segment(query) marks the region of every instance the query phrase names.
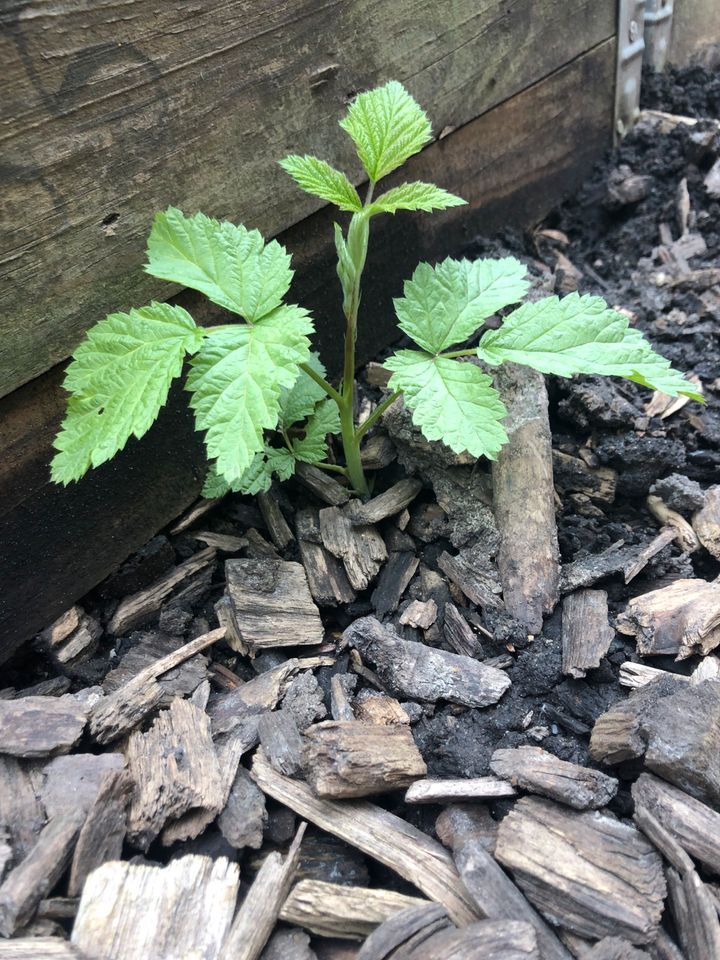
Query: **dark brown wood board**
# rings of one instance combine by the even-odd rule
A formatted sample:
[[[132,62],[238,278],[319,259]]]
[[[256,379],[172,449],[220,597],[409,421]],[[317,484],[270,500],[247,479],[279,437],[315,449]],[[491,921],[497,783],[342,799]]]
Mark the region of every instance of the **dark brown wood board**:
[[[0,290],[0,396],[68,357],[83,331],[106,312],[167,298],[172,287],[138,270],[153,212],[170,204],[240,220],[273,236],[319,208],[323,203],[300,192],[275,162],[289,152],[314,152],[349,169],[356,181],[363,178],[349,140],[336,124],[354,93],[388,79],[403,80],[429,111],[436,132],[462,126],[613,34],[614,1],[520,0],[510,6],[500,0],[458,0],[448,5],[429,0],[230,0],[221,9],[187,0],[166,5],[134,0],[120,12],[114,0],[45,2],[12,0],[0,10],[0,58],[4,66],[0,90],[4,136],[0,249],[7,268]]]
[[[179,388],[151,433],[79,483],[66,489],[52,486],[47,478],[52,439],[62,415],[61,369],[56,368],[0,401],[0,585],[0,659],[54,619],[185,507],[197,493],[204,471],[201,447]],[[549,76],[430,146],[410,163],[404,176],[437,181],[467,198],[471,205],[441,216],[401,215],[382,219],[372,240],[363,299],[364,313],[374,324],[360,329],[359,359],[369,359],[395,332],[390,303],[419,260],[445,257],[477,234],[508,224],[528,224],[538,220],[553,204],[576,188],[611,138],[615,40],[611,37]],[[331,369],[338,369],[337,305],[339,290],[334,271],[331,210],[322,210],[280,236],[295,256],[294,298],[308,306],[318,320],[318,345]],[[179,299],[202,323],[211,319],[195,295],[185,292]]]

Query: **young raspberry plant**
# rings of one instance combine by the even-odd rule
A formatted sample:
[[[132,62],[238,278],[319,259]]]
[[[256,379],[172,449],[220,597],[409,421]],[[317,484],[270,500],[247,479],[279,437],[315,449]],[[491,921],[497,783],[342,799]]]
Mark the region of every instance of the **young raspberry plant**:
[[[376,196],[376,185],[431,141],[431,125],[425,113],[400,83],[394,81],[356,97],[340,125],[350,136],[369,180],[364,202],[347,176],[315,156],[288,155],[280,164],[302,189],[351,214],[346,230],[334,224],[345,327],[344,366],[341,384],[333,387],[319,358],[311,352],[312,318],[304,308],[284,302],[293,276],[287,251],[275,241],[266,242],[258,231],[198,214],[189,217],[172,207],[156,216],[148,241],[146,271],[155,277],[197,290],[234,316],[233,323],[200,328],[184,308],[162,302],[107,316],[88,331],[67,369],[64,385],[70,396],[51,467],[54,482],[68,484],[113,457],[132,436],[140,438],[149,430],[189,357],[186,385],[198,430],[203,431],[211,467],[203,491],[210,498],[231,490],[252,494],[268,489],[274,477],[286,481],[299,461],[342,473],[360,496],[369,492],[360,457],[360,439],[400,395],[426,438],[445,442],[453,451],[494,459],[507,439],[503,421],[507,413],[485,369],[510,360],[554,375],[597,374],[623,377],[671,395],[683,394],[700,401],[703,397],[619,314],[598,297],[573,295],[524,303],[505,316],[499,329],[486,331],[475,348],[456,349],[472,340],[487,318],[524,298],[529,286],[525,266],[515,259],[446,260],[434,266],[421,262],[394,305],[400,328],[419,348],[399,350],[384,363],[391,374],[389,395],[362,425],[355,425],[355,344],[371,221],[381,214],[448,209],[466,202],[429,182],[407,182]],[[340,435],[345,465],[326,462],[329,435]]]

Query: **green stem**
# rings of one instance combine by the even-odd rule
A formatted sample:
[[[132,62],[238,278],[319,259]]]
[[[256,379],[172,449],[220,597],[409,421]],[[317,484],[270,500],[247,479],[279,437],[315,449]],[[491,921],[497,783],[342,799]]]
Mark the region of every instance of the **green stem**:
[[[359,443],[355,436],[353,412],[353,407],[344,404],[340,409],[341,435],[346,464],[347,474],[354,489],[362,496],[369,496],[369,490],[362,466]]]
[[[460,350],[452,352],[443,353],[439,355],[440,358],[449,359],[453,359],[472,356],[477,356],[477,352],[476,349],[468,349],[464,350]]]
[[[355,438],[358,442],[362,437],[377,421],[382,415],[401,395],[401,391],[395,391],[377,406],[373,412],[362,425],[359,426],[355,432]]]
[[[343,401],[342,395],[330,385],[331,384],[319,374],[308,364],[301,364],[300,367],[306,374],[325,390],[325,391],[337,404],[340,407]]]
[[[368,496],[369,492],[360,457],[359,439],[356,435],[354,423],[355,377],[357,325],[359,311],[361,280],[367,254],[369,230],[369,220],[363,213],[353,215],[348,234],[348,250],[355,268],[353,285],[347,302],[342,391],[341,400],[338,404],[340,414],[342,443],[349,478],[355,490],[362,496]],[[365,200],[366,207],[371,203],[375,184],[370,180]]]
[[[344,476],[348,476],[348,472],[346,468],[340,465],[322,462],[314,464],[317,468],[332,472],[338,473]]]

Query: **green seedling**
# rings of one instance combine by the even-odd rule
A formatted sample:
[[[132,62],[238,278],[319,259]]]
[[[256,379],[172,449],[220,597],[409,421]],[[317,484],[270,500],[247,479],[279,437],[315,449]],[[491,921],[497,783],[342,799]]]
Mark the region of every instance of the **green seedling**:
[[[252,494],[269,488],[273,478],[289,479],[299,461],[342,473],[360,496],[369,492],[360,457],[360,439],[400,395],[426,438],[442,441],[455,451],[494,459],[506,441],[505,409],[486,369],[510,360],[553,375],[596,374],[624,377],[667,394],[703,398],[620,314],[598,297],[573,294],[527,302],[506,314],[499,328],[485,332],[476,347],[465,349],[488,317],[524,299],[529,287],[525,266],[515,259],[446,260],[434,266],[421,262],[394,305],[400,328],[417,346],[397,352],[387,360],[390,394],[362,425],[354,423],[355,345],[370,227],[376,217],[401,211],[433,211],[461,205],[465,201],[428,182],[405,182],[376,196],[376,185],[431,140],[431,125],[425,113],[399,82],[392,82],[355,98],[340,126],[350,135],[369,181],[363,201],[347,176],[314,156],[289,155],[280,164],[302,189],[351,214],[346,230],[334,225],[345,327],[344,371],[339,387],[332,386],[318,357],[311,352],[312,319],[304,308],[284,302],[293,276],[287,251],[275,241],[265,242],[257,230],[170,208],[156,216],[148,241],[148,274],[201,292],[233,316],[233,323],[200,328],[184,308],[161,302],[106,317],[89,330],[68,367],[64,384],[70,395],[66,417],[55,442],[52,479],[66,485],[113,457],[132,436],[142,437],[151,426],[189,358],[186,386],[198,431],[204,431],[210,469],[203,494],[216,497],[229,489]],[[329,434],[341,437],[344,464],[326,463]]]

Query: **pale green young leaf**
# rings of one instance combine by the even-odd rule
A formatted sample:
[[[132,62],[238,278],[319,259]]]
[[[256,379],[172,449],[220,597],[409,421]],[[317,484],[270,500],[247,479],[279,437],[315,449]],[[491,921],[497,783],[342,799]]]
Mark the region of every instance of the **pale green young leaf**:
[[[264,445],[264,430],[275,428],[278,422],[282,388],[293,386],[299,374],[299,365],[308,361],[310,353],[309,335],[314,330],[307,311],[295,306],[281,306],[254,324],[220,329],[214,332],[210,329],[201,349],[194,358],[187,383],[198,429],[206,430],[206,444],[209,458],[217,460],[217,471],[231,483],[242,477]]]
[[[439,353],[471,337],[488,317],[503,307],[519,301],[526,293],[529,286],[526,267],[515,258],[493,259],[471,261],[448,259],[433,267],[426,263],[419,264],[410,280],[404,283],[404,297],[395,299],[394,304],[400,328],[422,347],[432,353]]]
[[[703,401],[694,385],[685,380],[681,373],[673,369],[667,360],[655,352],[639,331],[630,327],[626,317],[610,308],[601,298],[573,293],[563,298],[549,297],[534,303],[526,303],[505,318],[501,327],[485,334],[478,348],[478,357],[494,366],[508,360],[527,365],[545,373],[568,377],[581,373],[624,377],[672,396],[679,393]]]
[[[411,411],[413,420],[428,440],[440,440],[457,453],[468,452],[477,457],[484,456],[494,460],[508,437],[501,422],[507,412],[492,384],[491,378],[482,372],[475,364],[431,355],[415,350],[400,350],[387,360],[384,366],[392,372],[388,388],[403,392],[405,403]]]
[[[334,234],[336,250],[338,258],[338,263],[336,269],[338,276],[340,280],[343,293],[343,309],[346,315],[349,309],[352,291],[356,275],[356,270],[348,249],[347,244],[339,224],[334,223]]]
[[[156,215],[148,241],[148,263],[144,269],[150,274],[200,291],[215,303],[253,322],[278,307],[288,289],[292,278],[289,255],[276,241],[265,244],[259,232],[225,221],[221,222],[199,213],[186,218],[179,209],[171,208]]]
[[[290,175],[303,190],[334,204],[344,211],[355,212],[362,208],[362,203],[355,188],[344,174],[318,158],[310,155],[289,155],[278,163]]]
[[[304,371],[300,371],[299,376],[291,388],[283,391],[280,403],[280,424],[285,430],[312,414],[317,404],[327,396],[325,390]],[[326,371],[316,352],[312,352],[307,363],[312,369],[322,377],[326,378]]]
[[[52,480],[65,484],[78,479],[90,468],[102,464],[123,448],[131,436],[142,437],[155,420],[167,397],[171,381],[181,373],[185,355],[194,353],[200,348],[204,333],[182,307],[152,303],[140,309],[110,315],[90,329],[85,340],[79,345],[67,370],[64,385],[71,394],[65,419],[54,445],[58,452],[52,462]]]
[[[350,135],[355,144],[359,157],[372,181],[377,181],[404,163],[409,157],[418,152],[428,143],[432,136],[431,125],[424,111],[399,82],[391,81],[382,87],[360,94],[352,103],[345,118],[340,122],[340,126]]]
[[[393,214],[399,210],[415,211],[419,210],[427,212],[437,209],[445,209],[466,204],[465,200],[444,190],[431,183],[418,181],[403,184],[388,191],[372,202],[369,208],[372,214],[385,212]]]
[[[294,438],[292,444],[294,456],[305,463],[315,464],[324,460],[327,453],[327,434],[337,434],[340,430],[340,422],[337,404],[331,399],[327,398],[319,403],[305,425],[303,438]]]

